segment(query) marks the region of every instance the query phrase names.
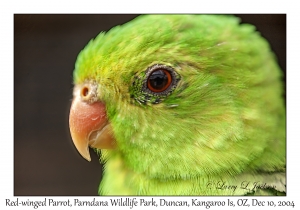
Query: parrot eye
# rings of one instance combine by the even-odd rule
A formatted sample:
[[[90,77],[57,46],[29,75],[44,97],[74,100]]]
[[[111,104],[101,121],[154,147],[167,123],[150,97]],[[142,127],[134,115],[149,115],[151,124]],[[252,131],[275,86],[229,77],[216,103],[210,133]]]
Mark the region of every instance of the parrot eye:
[[[172,77],[170,72],[164,69],[156,69],[149,75],[147,83],[147,86],[151,91],[156,92],[162,92],[168,88],[171,84],[172,80]]]
[[[176,86],[179,76],[172,67],[161,64],[156,64],[154,65],[149,67],[146,71],[146,81],[144,87],[149,93],[153,93],[166,95],[170,92],[172,88]]]
[[[149,102],[153,104],[157,104],[161,102],[174,91],[180,79],[180,75],[177,73],[173,67],[162,64],[154,64],[146,69],[146,71],[134,76],[132,85],[130,89],[131,97],[135,99],[139,104],[145,104]]]

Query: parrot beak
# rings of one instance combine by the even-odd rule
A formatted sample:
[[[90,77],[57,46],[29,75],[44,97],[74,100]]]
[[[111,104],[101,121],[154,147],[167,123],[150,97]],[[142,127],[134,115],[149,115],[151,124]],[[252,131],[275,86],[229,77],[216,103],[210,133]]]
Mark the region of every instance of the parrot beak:
[[[103,149],[113,149],[115,146],[115,140],[113,134],[112,128],[110,124],[107,119],[106,112],[106,108],[104,103],[97,101],[98,102],[88,103],[81,99],[79,95],[74,94],[74,98],[71,106],[69,118],[69,124],[71,136],[74,144],[79,153],[83,156],[86,160],[91,161],[89,150],[89,146],[94,148]]]

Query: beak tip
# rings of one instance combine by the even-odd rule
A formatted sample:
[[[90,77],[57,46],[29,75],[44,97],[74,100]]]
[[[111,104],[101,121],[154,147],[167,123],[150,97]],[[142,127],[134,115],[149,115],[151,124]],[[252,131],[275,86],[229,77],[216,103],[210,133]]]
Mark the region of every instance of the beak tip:
[[[86,160],[90,162],[91,160],[90,154],[89,151],[89,147],[86,147],[86,150],[82,151],[84,150],[78,150],[81,156]],[[81,151],[83,152],[80,152]]]

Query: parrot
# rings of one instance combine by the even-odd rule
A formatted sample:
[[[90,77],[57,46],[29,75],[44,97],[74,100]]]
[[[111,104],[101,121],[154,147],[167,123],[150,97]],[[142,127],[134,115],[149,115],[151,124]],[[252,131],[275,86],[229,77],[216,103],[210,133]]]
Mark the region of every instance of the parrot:
[[[78,54],[73,73],[73,96],[69,116],[70,135],[77,151],[86,161],[91,161],[89,147],[99,156],[99,166],[103,165],[103,175],[97,193],[101,195],[184,195],[286,195],[286,118],[283,82],[283,74],[277,62],[276,56],[267,40],[250,24],[241,22],[240,18],[233,15],[219,14],[173,14],[143,14],[122,25],[117,25],[106,32],[102,31],[85,46]]]

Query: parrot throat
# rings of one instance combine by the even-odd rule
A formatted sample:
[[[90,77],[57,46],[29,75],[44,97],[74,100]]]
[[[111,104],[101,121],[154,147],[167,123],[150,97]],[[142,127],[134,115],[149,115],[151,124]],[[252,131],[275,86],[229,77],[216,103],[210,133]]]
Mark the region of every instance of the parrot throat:
[[[122,155],[113,155],[106,162],[103,178],[100,184],[99,193],[101,195],[245,195],[249,194],[254,195],[269,193],[271,188],[272,193],[284,193],[285,189],[285,172],[264,173],[260,174],[247,173],[243,173],[235,176],[231,176],[219,174],[218,176],[204,176],[188,179],[162,180],[156,179],[152,179],[141,173],[137,173],[129,169],[125,164],[121,156]]]

